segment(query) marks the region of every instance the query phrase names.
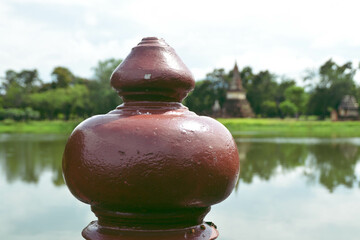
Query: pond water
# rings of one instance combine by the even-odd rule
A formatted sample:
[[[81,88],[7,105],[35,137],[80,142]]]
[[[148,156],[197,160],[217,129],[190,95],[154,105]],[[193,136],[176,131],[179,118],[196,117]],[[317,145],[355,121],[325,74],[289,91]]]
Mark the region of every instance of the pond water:
[[[237,142],[241,161],[241,175],[234,192],[227,200],[213,207],[206,219],[216,223],[220,232],[220,240],[236,240],[240,239],[253,240],[269,239],[284,240],[358,239],[360,235],[360,138],[335,139],[297,138],[238,138]],[[67,136],[59,135],[38,135],[26,134],[16,135],[0,134],[0,239],[13,240],[23,239],[32,240],[69,240],[82,239],[80,232],[95,217],[88,206],[80,202],[73,197],[64,184],[61,171],[61,158]]]

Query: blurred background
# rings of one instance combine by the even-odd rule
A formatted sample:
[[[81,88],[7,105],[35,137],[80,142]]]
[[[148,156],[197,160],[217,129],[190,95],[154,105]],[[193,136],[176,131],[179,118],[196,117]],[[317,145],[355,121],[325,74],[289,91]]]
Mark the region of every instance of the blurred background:
[[[230,130],[237,142],[242,169],[236,189],[229,199],[213,208],[206,219],[217,223],[223,240],[252,239],[358,239],[360,232],[360,130],[359,113],[360,91],[360,59],[359,2],[354,0],[334,1],[267,1],[263,0],[245,1],[171,1],[27,0],[0,0],[0,226],[0,238],[9,240],[22,239],[81,239],[80,232],[95,217],[88,206],[77,201],[67,189],[62,178],[61,159],[66,140],[74,127],[84,119],[96,114],[105,114],[123,102],[109,84],[111,73],[140,41],[144,37],[155,36],[163,39],[174,48],[196,78],[196,87],[182,103],[198,114],[215,117]]]

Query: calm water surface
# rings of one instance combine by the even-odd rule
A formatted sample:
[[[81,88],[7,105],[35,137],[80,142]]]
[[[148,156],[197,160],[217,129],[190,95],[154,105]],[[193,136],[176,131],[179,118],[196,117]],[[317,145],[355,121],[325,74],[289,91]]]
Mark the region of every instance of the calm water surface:
[[[359,239],[360,233],[360,138],[338,139],[292,138],[238,138],[237,142],[241,161],[241,175],[235,190],[225,202],[214,206],[206,219],[216,223],[220,231],[220,240],[253,240],[270,239],[285,240]],[[95,219],[89,207],[74,198],[64,184],[61,172],[61,158],[67,136],[57,135],[33,135],[29,134],[15,135],[0,134],[0,239],[13,240],[21,239],[34,240],[82,240],[80,232],[90,221]]]

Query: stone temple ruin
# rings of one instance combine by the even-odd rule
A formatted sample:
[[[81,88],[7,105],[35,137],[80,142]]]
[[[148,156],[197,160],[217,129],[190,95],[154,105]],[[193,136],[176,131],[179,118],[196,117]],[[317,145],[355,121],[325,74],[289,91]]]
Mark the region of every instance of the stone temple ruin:
[[[342,120],[359,120],[359,106],[357,101],[355,97],[351,95],[345,95],[342,99],[337,111],[333,110],[331,113],[331,118],[333,121]]]
[[[250,118],[255,116],[250,105],[246,97],[246,92],[242,84],[242,81],[239,72],[237,64],[235,64],[233,71],[233,77],[230,83],[229,82],[229,87],[226,94],[226,100],[221,109],[218,102],[216,101],[213,107],[214,116],[218,117],[241,118]]]

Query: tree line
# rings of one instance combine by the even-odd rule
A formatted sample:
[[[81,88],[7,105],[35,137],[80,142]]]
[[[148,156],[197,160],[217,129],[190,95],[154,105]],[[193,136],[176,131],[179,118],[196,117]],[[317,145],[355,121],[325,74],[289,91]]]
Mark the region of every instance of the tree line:
[[[8,70],[2,79],[0,87],[0,119],[27,120],[59,119],[66,120],[80,118],[85,118],[92,115],[105,113],[113,109],[121,103],[121,99],[117,94],[115,90],[110,87],[109,81],[112,71],[121,63],[120,59],[111,58],[98,63],[93,69],[93,78],[87,79],[74,75],[68,68],[59,66],[54,68],[51,74],[51,81],[44,82],[39,77],[38,70],[23,70],[19,72]],[[358,69],[352,66],[351,62],[340,65],[330,59],[316,70],[308,71],[304,77],[305,87],[297,86],[295,80],[284,77],[279,77],[267,70],[256,73],[251,67],[246,66],[240,70],[240,74],[248,101],[257,117],[297,117],[301,115],[314,115],[321,119],[326,118],[332,109],[337,109],[343,96],[352,95],[360,100],[360,87],[355,84],[354,77]],[[212,115],[214,103],[217,99],[221,107],[226,100],[226,91],[233,75],[232,71],[227,72],[223,69],[215,69],[210,73],[204,79],[196,82],[195,88],[183,102],[191,110],[203,115]]]
[[[10,70],[6,71],[5,76],[2,82],[0,92],[0,120],[8,119],[19,120],[28,120],[59,119],[66,120],[80,118],[84,118],[89,116],[107,112],[114,108],[121,103],[121,99],[114,90],[110,87],[109,80],[112,72],[122,61],[114,58],[99,62],[93,69],[94,75],[92,79],[88,79],[76,76],[67,67],[55,67],[52,72],[50,82],[45,82],[40,79],[37,70],[24,70],[17,72]]]

